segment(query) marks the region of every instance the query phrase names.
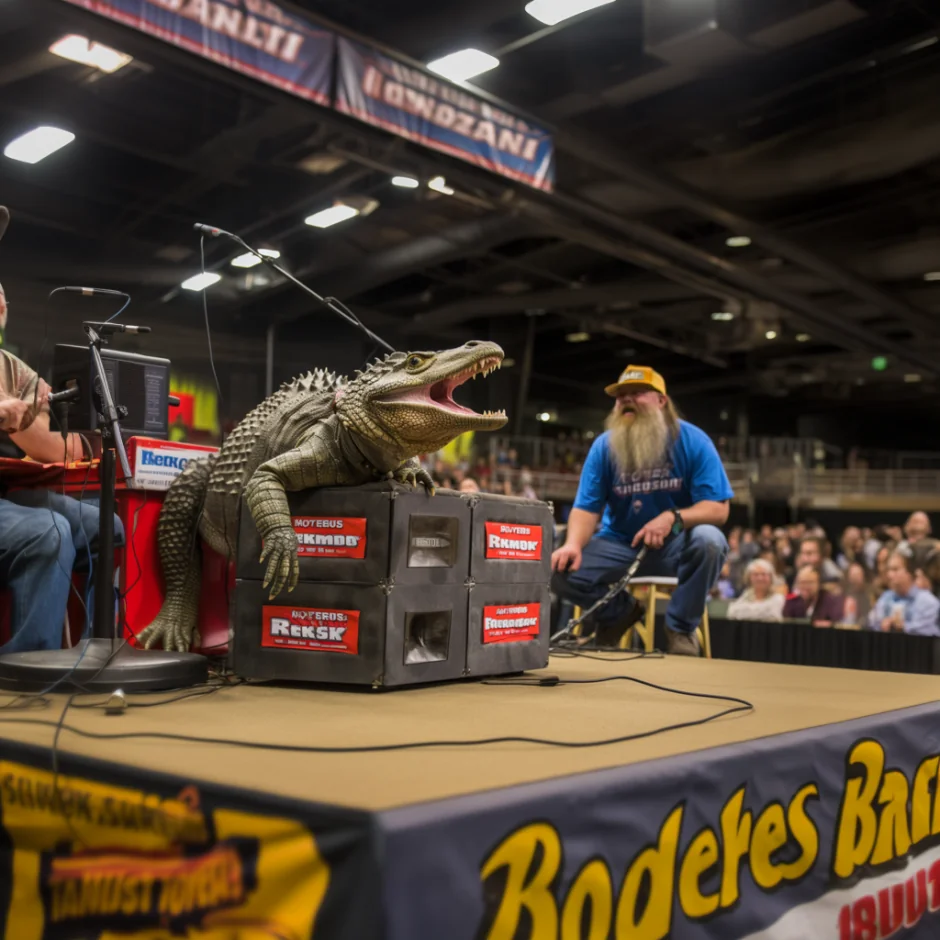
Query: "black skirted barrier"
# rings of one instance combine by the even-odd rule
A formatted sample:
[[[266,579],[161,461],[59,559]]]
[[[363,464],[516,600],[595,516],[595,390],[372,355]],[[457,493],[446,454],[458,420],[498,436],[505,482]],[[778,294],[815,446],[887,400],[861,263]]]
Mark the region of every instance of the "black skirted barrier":
[[[774,623],[715,619],[711,621],[710,628],[713,657],[717,658],[772,663],[914,673],[940,674],[940,639],[902,634],[814,627],[808,624],[791,622]]]

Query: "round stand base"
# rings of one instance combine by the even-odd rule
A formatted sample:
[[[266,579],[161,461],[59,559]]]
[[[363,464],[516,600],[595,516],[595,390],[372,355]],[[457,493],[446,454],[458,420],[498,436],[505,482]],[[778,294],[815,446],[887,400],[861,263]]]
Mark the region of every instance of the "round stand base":
[[[55,691],[111,692],[119,688],[128,691],[163,690],[185,688],[206,682],[208,678],[208,661],[203,655],[140,649],[108,639],[91,638],[70,649],[11,653],[0,657],[0,689],[17,692],[38,692],[55,685]]]

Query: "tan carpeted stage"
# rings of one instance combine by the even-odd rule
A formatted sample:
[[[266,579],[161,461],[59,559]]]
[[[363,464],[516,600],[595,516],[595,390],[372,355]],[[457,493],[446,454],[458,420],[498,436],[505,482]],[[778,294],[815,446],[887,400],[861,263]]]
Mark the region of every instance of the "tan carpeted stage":
[[[754,709],[698,726],[604,747],[566,748],[519,743],[342,754],[290,752],[140,737],[149,732],[304,746],[352,746],[509,736],[585,741],[642,732],[716,715],[730,703],[685,697],[623,681],[548,686],[459,683],[381,693],[242,684],[207,695],[111,715],[90,706],[104,697],[78,697],[65,714],[55,759],[49,749],[66,699],[57,694],[46,708],[0,712],[0,938],[55,940],[76,936],[218,940],[471,940],[642,938],[646,940],[870,940],[904,921],[908,938],[937,937],[940,922],[940,677],[681,658],[629,658],[621,654],[602,659],[554,657],[544,674],[579,681],[626,675],[687,691],[734,695],[753,702]],[[74,731],[129,736],[111,740],[82,737]],[[133,703],[162,702],[166,694],[132,698]]]
[[[689,691],[734,695],[754,703],[755,711],[730,716],[709,724],[606,747],[573,749],[517,744],[353,754],[302,754],[147,739],[92,740],[68,732],[72,727],[100,734],[158,732],[302,745],[345,746],[512,735],[562,739],[569,741],[610,738],[701,718],[727,707],[721,702],[682,697],[622,681],[550,687],[506,686],[468,682],[382,693],[314,690],[295,686],[245,685],[153,708],[129,708],[124,715],[108,716],[101,710],[70,708],[59,742],[59,750],[185,778],[273,793],[280,797],[379,810],[644,761],[848,720],[940,700],[940,677],[669,657],[620,661],[612,654],[609,661],[555,656],[541,674],[576,679],[626,675]],[[50,747],[54,729],[31,720],[58,721],[66,696],[52,696],[53,707],[30,714],[0,715],[18,722],[0,721],[0,738]],[[169,697],[157,694],[131,699],[143,702]],[[87,696],[76,702],[104,701],[104,696]]]

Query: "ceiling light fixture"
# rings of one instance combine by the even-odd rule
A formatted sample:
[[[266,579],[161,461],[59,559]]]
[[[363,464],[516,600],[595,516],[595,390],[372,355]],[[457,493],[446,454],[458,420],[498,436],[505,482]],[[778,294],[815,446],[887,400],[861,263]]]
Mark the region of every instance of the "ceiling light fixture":
[[[591,339],[591,334],[584,331],[577,331],[566,334],[565,338],[568,343],[580,343],[588,341]]]
[[[133,56],[123,53],[99,43],[90,41],[86,36],[71,34],[63,37],[49,47],[49,52],[68,60],[96,68],[107,73],[114,73],[133,61]]]
[[[182,289],[193,291],[201,291],[217,283],[221,280],[221,276],[217,273],[213,272],[204,272],[193,276],[184,281],[181,285]]]
[[[360,214],[360,209],[340,203],[313,214],[305,219],[305,224],[314,227],[324,229],[352,218]]]
[[[776,339],[778,334],[775,330],[768,330],[765,334],[766,339],[771,340]]]
[[[936,281],[940,281],[940,271],[935,271],[931,272],[924,273],[924,280],[930,282]]]
[[[567,19],[613,2],[615,0],[532,0],[525,7],[526,12],[545,25],[552,26]]]
[[[711,313],[711,320],[724,322],[733,320],[735,317],[735,313],[731,311],[716,311]]]
[[[551,421],[551,414],[548,412],[542,412],[537,414],[537,420],[541,422],[547,422]]]
[[[429,70],[452,81],[462,82],[496,68],[499,64],[499,59],[483,51],[472,48],[466,48],[430,62],[427,66]]]
[[[904,374],[904,383],[917,383],[921,382],[922,378],[920,374],[914,373]]]
[[[5,147],[4,154],[8,158],[29,164],[35,164],[72,142],[75,138],[74,134],[68,131],[51,126],[40,126],[15,139]]]
[[[262,259],[258,257],[254,253],[248,252],[237,257],[230,262],[233,267],[246,269],[254,267],[262,263]],[[261,248],[258,253],[266,257],[275,260],[279,259],[281,254],[278,250]]]
[[[437,192],[447,195],[454,195],[455,190],[446,184],[446,179],[442,176],[438,176],[431,179],[428,183],[429,188]]]
[[[807,342],[811,340],[810,334],[806,333],[800,333],[795,336],[796,341],[802,343]]]
[[[419,187],[419,181],[413,177],[405,176],[394,176],[391,180],[392,184],[401,188],[413,189]]]
[[[726,246],[734,248],[742,248],[750,246],[753,243],[750,237],[743,235],[733,236],[726,239]]]

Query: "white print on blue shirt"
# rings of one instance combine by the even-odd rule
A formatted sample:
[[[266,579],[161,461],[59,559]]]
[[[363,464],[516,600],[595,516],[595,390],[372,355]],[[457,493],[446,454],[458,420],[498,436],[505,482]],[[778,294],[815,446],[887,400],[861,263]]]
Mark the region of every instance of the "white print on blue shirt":
[[[613,492],[619,497],[663,491],[672,492],[682,491],[683,478],[674,476],[674,469],[672,463],[666,466],[645,471],[639,471],[632,474],[620,474],[613,487]]]

